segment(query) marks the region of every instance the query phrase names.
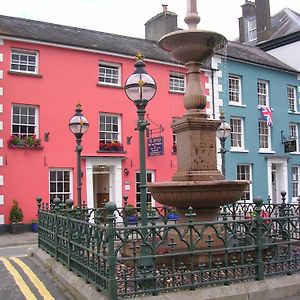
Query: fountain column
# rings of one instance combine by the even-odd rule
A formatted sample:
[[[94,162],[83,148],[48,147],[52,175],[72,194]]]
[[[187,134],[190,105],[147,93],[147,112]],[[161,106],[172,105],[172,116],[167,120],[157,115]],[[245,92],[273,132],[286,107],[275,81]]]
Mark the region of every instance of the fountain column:
[[[161,48],[170,52],[175,59],[185,64],[187,71],[187,83],[184,98],[184,106],[186,110],[182,118],[170,125],[177,137],[177,171],[173,176],[171,182],[159,182],[148,184],[148,188],[155,200],[165,205],[177,207],[183,215],[190,205],[197,214],[197,220],[214,220],[220,206],[237,201],[242,196],[248,181],[226,180],[217,168],[216,139],[216,131],[221,121],[209,119],[205,110],[207,102],[200,80],[200,70],[202,63],[211,57],[216,49],[224,47],[228,41],[223,35],[213,32],[197,30],[197,25],[200,20],[197,11],[196,0],[187,0],[187,14],[184,20],[188,26],[188,30],[179,30],[166,35],[158,42]]]

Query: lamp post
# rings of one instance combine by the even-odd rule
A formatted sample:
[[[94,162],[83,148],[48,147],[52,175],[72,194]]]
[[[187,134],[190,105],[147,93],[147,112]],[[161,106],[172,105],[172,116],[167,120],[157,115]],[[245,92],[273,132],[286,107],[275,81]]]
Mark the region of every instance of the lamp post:
[[[80,104],[79,102],[76,106],[75,112],[74,116],[70,119],[69,124],[69,128],[70,130],[74,135],[76,139],[76,146],[75,150],[77,154],[77,196],[78,206],[80,210],[81,208],[81,181],[82,177],[81,164],[81,159],[82,145],[81,147],[82,136],[87,132],[89,125],[88,121],[87,120],[82,114],[82,109]]]
[[[225,121],[224,113],[222,112],[221,111],[220,117],[221,123],[219,127],[216,131],[216,136],[219,138],[221,147],[220,151],[221,155],[222,165],[222,173],[225,179],[225,155],[228,150],[225,148],[225,144],[226,140],[229,136],[231,133],[231,128],[229,124]]]
[[[125,86],[125,92],[128,98],[136,105],[138,117],[137,125],[137,129],[139,132],[139,144],[140,166],[140,182],[141,204],[140,208],[141,218],[141,224],[146,227],[147,223],[147,205],[146,182],[146,175],[145,152],[145,131],[148,123],[144,118],[146,110],[145,109],[148,103],[154,96],[157,88],[154,80],[144,69],[145,65],[143,61],[144,56],[140,53],[136,55],[136,61],[135,65],[136,69],[131,76],[127,79]]]
[[[128,98],[133,101],[137,109],[138,120],[137,123],[137,129],[139,133],[139,145],[140,167],[140,188],[141,204],[140,209],[142,230],[141,230],[143,238],[146,238],[147,232],[147,202],[146,179],[145,147],[145,133],[148,123],[144,118],[146,111],[145,109],[149,101],[154,97],[157,88],[154,80],[144,69],[145,65],[143,61],[143,55],[139,53],[136,56],[135,70],[131,76],[127,80],[125,86],[125,92]],[[141,285],[147,287],[153,286],[153,279],[150,278],[152,273],[153,263],[151,259],[144,257],[149,255],[149,249],[145,243],[141,243],[141,255],[140,266],[142,277]]]

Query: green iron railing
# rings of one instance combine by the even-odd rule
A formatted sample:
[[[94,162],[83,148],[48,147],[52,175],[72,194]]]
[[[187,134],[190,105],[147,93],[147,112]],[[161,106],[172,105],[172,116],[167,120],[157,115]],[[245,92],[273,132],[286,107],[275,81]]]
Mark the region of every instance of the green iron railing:
[[[270,276],[290,274],[300,271],[300,227],[298,207],[287,205],[284,200],[282,205],[266,207],[258,196],[251,208],[251,217],[244,219],[235,216],[231,207],[225,207],[221,209],[219,220],[214,222],[195,222],[195,215],[191,207],[182,222],[167,221],[164,209],[152,209],[149,213],[147,226],[142,226],[139,222],[130,226],[126,220],[123,209],[117,209],[113,203],[106,203],[105,209],[89,210],[83,207],[82,210],[72,209],[73,201],[67,200],[63,206],[59,199],[55,199],[50,207],[41,203],[39,197],[39,246],[71,270],[95,285],[97,289],[107,295],[108,299],[155,294],[182,289],[195,289],[200,287],[221,284],[229,285],[230,283],[248,280],[261,280]],[[263,218],[261,212],[269,208],[269,217]],[[147,250],[147,255],[140,256],[141,247]],[[143,264],[140,260],[147,260],[147,264]]]

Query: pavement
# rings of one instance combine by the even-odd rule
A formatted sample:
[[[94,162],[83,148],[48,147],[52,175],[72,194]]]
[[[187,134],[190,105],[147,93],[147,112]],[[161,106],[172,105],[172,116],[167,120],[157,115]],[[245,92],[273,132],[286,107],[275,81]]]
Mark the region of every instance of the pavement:
[[[37,243],[38,233],[30,232],[24,232],[22,233],[16,234],[12,234],[8,233],[0,234],[0,248],[4,247],[8,247],[26,245],[37,245]]]

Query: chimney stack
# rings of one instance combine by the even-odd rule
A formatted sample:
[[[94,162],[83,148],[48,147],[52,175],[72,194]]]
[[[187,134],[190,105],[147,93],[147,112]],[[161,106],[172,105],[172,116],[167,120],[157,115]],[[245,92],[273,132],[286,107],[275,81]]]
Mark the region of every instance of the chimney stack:
[[[269,0],[255,0],[256,10],[256,18],[257,38],[257,42],[261,42],[266,40],[270,38],[272,26],[271,28],[271,22],[270,7]]]
[[[151,40],[158,41],[165,35],[171,32],[178,30],[177,19],[177,14],[176,14],[172,12],[168,11],[168,5],[164,4],[162,6],[163,10],[164,11],[160,13],[146,22],[145,25],[145,38]]]
[[[255,17],[255,3],[251,1],[247,0],[246,1],[241,7],[242,7],[242,17],[239,18],[239,39],[240,43],[243,43],[247,41],[248,39],[248,35],[247,20],[251,18]]]

